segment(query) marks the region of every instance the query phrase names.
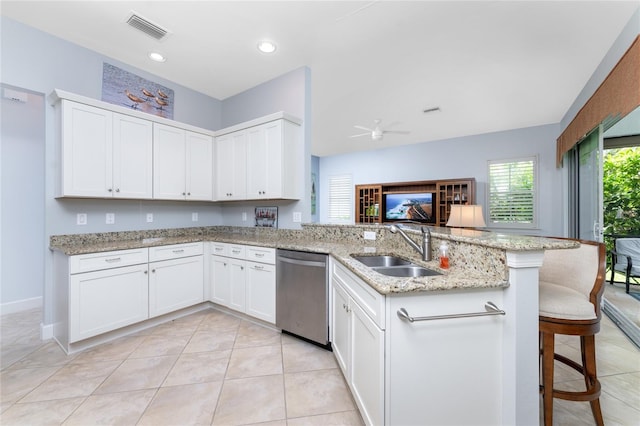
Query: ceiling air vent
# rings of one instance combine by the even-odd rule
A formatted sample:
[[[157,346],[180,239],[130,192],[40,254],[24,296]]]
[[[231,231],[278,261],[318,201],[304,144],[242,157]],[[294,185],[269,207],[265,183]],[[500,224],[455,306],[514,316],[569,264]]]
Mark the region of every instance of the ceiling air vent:
[[[157,40],[162,40],[169,32],[163,28],[156,24],[141,16],[134,12],[133,12],[127,21],[128,25],[141,31]]]

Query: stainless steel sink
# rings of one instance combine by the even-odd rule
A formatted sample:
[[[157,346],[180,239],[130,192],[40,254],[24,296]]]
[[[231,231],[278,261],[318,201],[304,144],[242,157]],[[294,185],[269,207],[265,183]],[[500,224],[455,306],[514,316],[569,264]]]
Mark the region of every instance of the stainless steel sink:
[[[352,255],[352,257],[367,266],[372,267],[386,267],[402,265],[411,265],[411,262],[407,260],[398,257],[386,255],[373,255],[369,256],[365,255]]]
[[[377,272],[384,275],[396,277],[408,277],[431,276],[442,275],[441,273],[436,271],[432,270],[416,265],[405,265],[407,266],[384,267],[373,267],[372,269]]]
[[[396,277],[411,277],[428,276],[443,275],[439,272],[428,269],[415,264],[408,260],[399,257],[387,255],[352,255],[352,257],[377,272],[384,275]]]

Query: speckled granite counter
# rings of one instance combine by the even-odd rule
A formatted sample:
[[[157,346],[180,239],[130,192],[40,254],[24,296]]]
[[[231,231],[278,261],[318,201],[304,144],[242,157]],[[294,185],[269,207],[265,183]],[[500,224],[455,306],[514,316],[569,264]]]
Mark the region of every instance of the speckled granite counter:
[[[505,254],[509,251],[538,251],[548,249],[565,249],[577,247],[573,241],[502,234],[490,232],[431,227],[433,259],[441,241],[446,239],[450,252],[450,270],[441,270],[436,261],[424,262],[414,250],[399,236],[391,234],[384,225],[328,225],[304,224],[302,230],[279,230],[263,228],[229,227],[209,227],[88,234],[60,235],[51,237],[50,248],[71,255],[203,241],[212,241],[324,253],[331,255],[382,294],[463,289],[505,287],[509,285]],[[439,271],[443,275],[424,277],[398,278],[381,275],[352,258],[353,254],[374,254],[387,254],[402,257],[427,268]],[[376,240],[367,240],[363,238],[364,231],[376,232]],[[407,232],[419,243],[420,231],[416,230]]]

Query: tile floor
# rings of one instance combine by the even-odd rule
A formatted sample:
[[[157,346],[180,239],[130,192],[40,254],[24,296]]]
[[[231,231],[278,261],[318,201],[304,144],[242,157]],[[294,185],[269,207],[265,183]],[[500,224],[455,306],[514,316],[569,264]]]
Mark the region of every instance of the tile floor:
[[[102,424],[125,425],[243,425],[253,424],[284,425],[362,425],[362,420],[331,352],[245,320],[215,310],[209,309],[67,357],[54,341],[42,342],[38,339],[40,315],[38,310],[2,316],[2,370],[0,374],[1,398],[0,425],[93,425]]]
[[[207,310],[67,357],[53,341],[41,342],[39,336],[40,311],[34,310],[1,317],[2,351],[0,381],[0,425],[94,425],[101,424],[128,425],[244,425],[251,424],[278,425],[361,425],[362,421],[331,353],[301,341],[241,319],[213,310]],[[606,425],[640,425],[640,350],[605,316],[597,340],[598,369],[603,390],[601,400]],[[555,425],[594,425],[588,404],[555,400]],[[556,381],[569,388],[582,385],[572,370],[558,366]],[[570,356],[578,354],[577,339],[561,338],[557,345],[559,351]]]

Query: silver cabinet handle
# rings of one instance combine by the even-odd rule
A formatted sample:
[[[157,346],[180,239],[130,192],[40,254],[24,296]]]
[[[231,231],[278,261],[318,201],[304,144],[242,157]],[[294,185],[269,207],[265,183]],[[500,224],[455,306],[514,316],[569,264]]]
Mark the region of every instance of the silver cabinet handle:
[[[110,263],[119,262],[121,259],[121,257],[117,257],[115,258],[111,258],[105,259],[105,262]]]
[[[500,310],[493,302],[487,301],[484,306],[486,310],[485,312],[463,313],[459,314],[439,315],[420,317],[411,317],[404,308],[400,308],[397,312],[398,317],[402,320],[412,323],[416,321],[423,321],[447,319],[464,318],[482,316],[501,315],[505,315],[506,311]]]
[[[119,193],[120,191],[119,187],[118,189],[117,187],[116,192]]]
[[[263,266],[255,265],[252,267],[256,270],[263,270],[264,268]]]
[[[256,257],[260,257],[260,258],[265,256],[265,254],[263,253],[254,253],[255,258]]]
[[[183,253],[184,251],[184,249],[176,249],[172,250],[172,252],[177,254],[178,253]]]

